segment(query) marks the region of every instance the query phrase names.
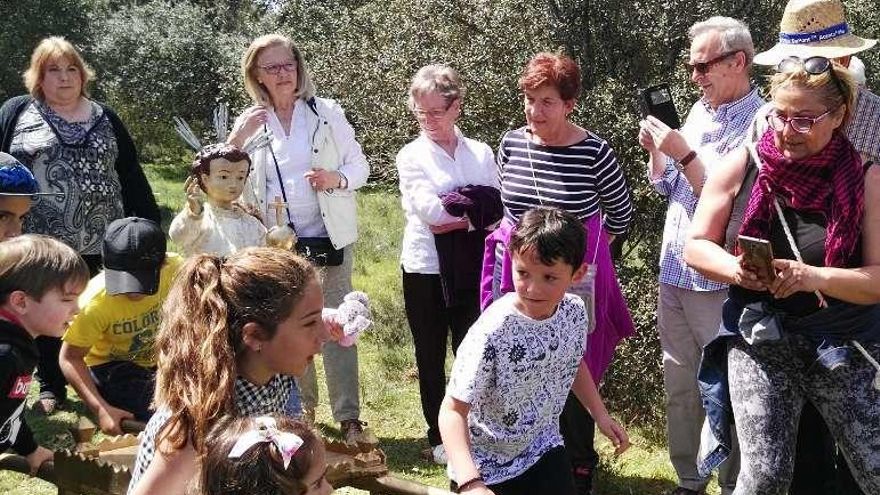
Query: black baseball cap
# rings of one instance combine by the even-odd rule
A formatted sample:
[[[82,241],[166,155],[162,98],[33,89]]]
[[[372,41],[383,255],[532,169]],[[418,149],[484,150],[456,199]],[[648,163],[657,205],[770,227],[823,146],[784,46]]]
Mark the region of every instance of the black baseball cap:
[[[160,269],[165,259],[166,249],[166,238],[159,225],[155,222],[144,218],[130,217],[113,221],[106,230],[103,245],[103,260],[106,292],[112,295],[130,293],[137,293],[151,295],[158,291],[160,279]]]

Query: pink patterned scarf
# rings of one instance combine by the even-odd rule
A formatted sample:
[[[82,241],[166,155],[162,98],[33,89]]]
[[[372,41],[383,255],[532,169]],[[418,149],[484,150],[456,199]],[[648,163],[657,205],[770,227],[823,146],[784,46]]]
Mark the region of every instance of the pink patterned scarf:
[[[768,129],[757,144],[757,150],[762,164],[743,217],[740,234],[767,239],[775,212],[772,198],[777,197],[796,210],[819,212],[824,213],[826,219],[825,266],[846,267],[858,243],[861,234],[864,208],[864,175],[860,156],[845,137],[836,131],[827,146],[816,155],[796,161],[785,158],[775,145],[773,129]]]

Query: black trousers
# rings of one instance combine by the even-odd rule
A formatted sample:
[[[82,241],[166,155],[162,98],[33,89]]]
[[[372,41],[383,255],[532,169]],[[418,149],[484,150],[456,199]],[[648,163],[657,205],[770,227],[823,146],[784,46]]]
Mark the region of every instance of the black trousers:
[[[595,423],[586,408],[582,405],[573,392],[569,392],[564,408],[559,420],[561,433],[564,441],[566,450],[571,464],[571,468],[575,483],[581,492],[588,492],[592,478],[592,474],[598,464],[599,458],[594,446]]]
[[[439,274],[428,274],[408,273],[404,271],[402,275],[405,310],[414,343],[422,409],[428,426],[427,437],[431,446],[442,444],[438,424],[438,417],[441,403],[444,397],[446,384],[445,365],[448,338],[451,333],[451,351],[455,352],[469,329],[479,316],[478,292],[475,287],[472,302],[449,308],[445,306]]]
[[[496,484],[487,486],[497,495],[575,495],[574,487],[571,476],[570,463],[564,447],[556,447],[546,453],[530,468],[515,478]],[[453,481],[450,487],[452,491],[458,490],[456,485]]]
[[[793,476],[788,495],[822,495],[826,494],[847,495],[859,495],[863,493],[853,478],[842,454],[837,453],[833,437],[818,411],[811,403],[807,402],[804,406],[799,423]]]
[[[149,420],[153,412],[150,408],[154,394],[156,369],[142,367],[132,362],[124,361],[113,361],[95,366],[90,368],[91,375],[101,396],[112,406],[125,410],[134,414],[136,420],[145,422]]]
[[[62,344],[62,339],[53,337],[41,336],[35,339],[39,354],[36,376],[40,386],[40,398],[49,398],[53,397],[60,402],[66,400],[67,393],[66,388],[67,383],[59,364],[59,355]],[[101,255],[85,255],[83,257],[89,269],[91,278],[100,272],[103,267]]]

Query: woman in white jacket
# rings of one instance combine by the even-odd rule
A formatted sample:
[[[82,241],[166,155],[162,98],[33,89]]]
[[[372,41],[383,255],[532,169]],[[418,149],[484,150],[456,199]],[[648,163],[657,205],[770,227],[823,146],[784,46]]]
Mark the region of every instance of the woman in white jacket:
[[[270,228],[277,217],[273,208],[274,198],[282,197],[287,206],[282,218],[292,226],[299,238],[327,240],[325,248],[342,253],[341,265],[320,267],[326,307],[335,307],[341,304],[343,296],[352,290],[351,279],[354,243],[357,238],[357,222],[354,191],[366,183],[369,173],[368,163],[340,106],[332,100],[314,97],[315,89],[301,52],[289,38],[274,33],[256,38],[243,55],[242,68],[246,88],[255,103],[238,117],[227,141],[239,147],[257,132],[268,130],[271,135],[270,145],[255,151],[252,157],[253,167],[242,200],[263,214]],[[357,351],[356,346],[344,347],[331,343],[324,347],[323,355],[333,416],[341,425],[346,441],[355,442],[363,431],[360,420]],[[306,418],[312,419],[318,396],[313,363],[299,382]]]
[[[422,455],[440,465],[447,462],[438,426],[438,416],[446,385],[445,368],[447,341],[454,353],[479,314],[479,268],[474,271],[472,291],[461,287],[469,278],[467,268],[457,261],[472,259],[480,267],[486,230],[481,220],[497,223],[502,213],[499,179],[493,153],[487,144],[464,136],[456,125],[461,113],[465,89],[457,72],[446,65],[428,65],[417,71],[410,86],[408,104],[419,125],[420,135],[401,149],[396,158],[402,204],[406,220],[401,253],[402,281],[407,318],[413,337],[418,372],[422,409],[428,427],[427,438],[431,448]],[[466,187],[496,190],[496,217],[487,219],[482,215],[472,221],[467,217],[450,213],[441,197]],[[467,232],[469,239],[454,246],[461,257],[451,263],[452,277],[444,272],[444,264],[450,270],[450,263],[442,263],[436,237],[456,231]],[[452,278],[460,283],[449,283]]]

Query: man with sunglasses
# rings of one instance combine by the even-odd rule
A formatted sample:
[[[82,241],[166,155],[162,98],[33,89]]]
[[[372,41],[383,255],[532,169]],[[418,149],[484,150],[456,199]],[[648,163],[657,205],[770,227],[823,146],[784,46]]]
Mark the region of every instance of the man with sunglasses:
[[[818,75],[830,70],[833,62],[851,69],[853,55],[873,47],[877,40],[861,38],[851,33],[842,2],[838,0],[791,0],[786,6],[780,24],[779,41],[771,48],[755,56],[754,64],[773,67],[777,72],[788,73],[802,68],[810,74]],[[799,425],[794,476],[790,487],[791,493],[802,495],[833,493],[855,495],[862,493],[852,478],[845,460],[839,453],[835,456],[831,435],[816,409],[807,403],[802,413]],[[864,164],[880,161],[880,97],[861,86],[850,120],[844,127],[846,137],[860,154]],[[773,106],[768,103],[759,110],[749,130],[749,141],[757,142],[769,126],[778,129],[787,124],[796,132],[808,133],[813,124],[825,116],[781,116],[773,112]]]
[[[692,82],[699,87],[703,97],[693,105],[681,130],[673,130],[651,115],[640,123],[639,142],[649,153],[648,176],[657,191],[669,200],[661,251],[660,289],[658,307],[658,328],[663,352],[664,372],[667,400],[667,436],[670,458],[679,478],[678,485],[670,495],[694,495],[704,493],[708,480],[698,474],[696,462],[704,415],[696,379],[702,347],[716,336],[721,318],[721,306],[727,295],[727,286],[708,280],[687,266],[682,257],[684,241],[703,185],[712,168],[723,156],[743,143],[749,123],[764,101],[750,82],[750,70],[754,47],[748,27],[738,20],[725,17],[714,17],[695,24],[688,30],[691,43],[686,69]],[[738,452],[734,451],[729,461],[721,466],[719,481],[723,495],[733,492],[739,468]]]

